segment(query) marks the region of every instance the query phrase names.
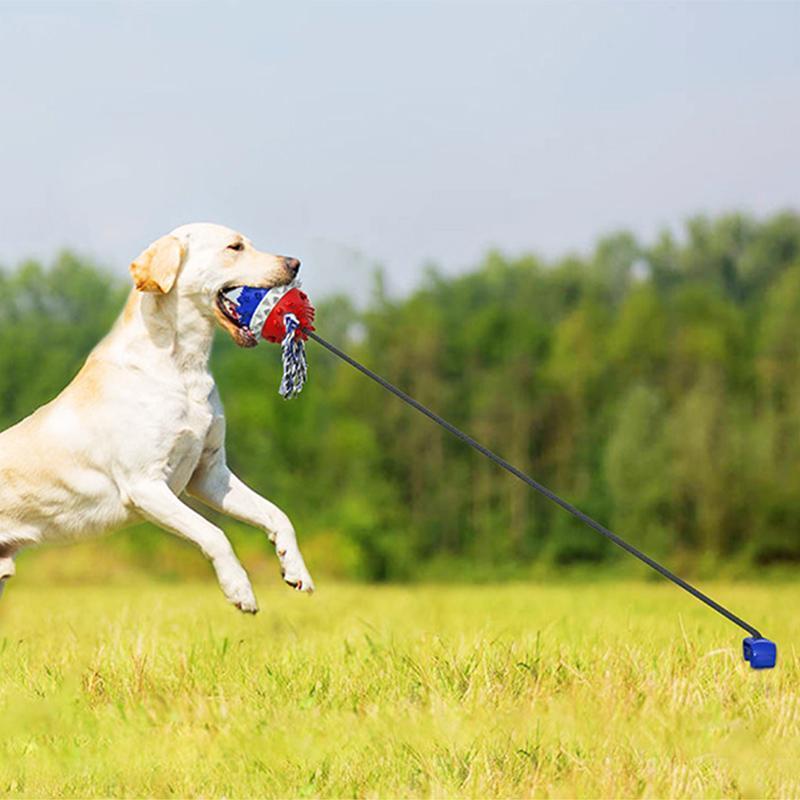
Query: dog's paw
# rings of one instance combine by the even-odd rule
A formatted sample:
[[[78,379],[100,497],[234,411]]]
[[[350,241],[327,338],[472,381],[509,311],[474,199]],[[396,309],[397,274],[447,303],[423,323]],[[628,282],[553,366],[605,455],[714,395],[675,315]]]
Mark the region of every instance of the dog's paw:
[[[240,601],[233,603],[241,612],[254,615],[259,612],[259,608],[257,602],[254,596],[251,601]]]
[[[315,588],[313,581],[307,571],[306,571],[304,576],[294,576],[284,575],[284,580],[286,584],[298,591],[301,591],[308,594],[314,594]]]
[[[244,613],[254,614],[258,613],[259,609],[257,601],[251,587],[249,585],[246,587],[241,587],[241,590],[234,593],[233,596],[229,595],[228,598],[238,609]]]
[[[306,567],[300,552],[289,553],[279,550],[278,554],[281,564],[281,572],[285,583],[295,589],[309,594],[313,593],[315,588],[314,583]]]
[[[220,581],[223,591],[227,599],[237,608],[244,613],[256,614],[259,609],[257,601],[251,585],[243,569],[240,575],[228,578]]]

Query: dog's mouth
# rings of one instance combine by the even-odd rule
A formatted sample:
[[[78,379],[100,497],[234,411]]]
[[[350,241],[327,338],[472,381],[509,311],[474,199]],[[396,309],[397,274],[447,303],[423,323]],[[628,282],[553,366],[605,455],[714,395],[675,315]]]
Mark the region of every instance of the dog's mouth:
[[[241,286],[225,287],[216,294],[216,304],[217,318],[238,345],[242,347],[255,347],[258,343],[258,338],[251,328],[242,318],[239,312],[239,308],[235,300],[236,294],[246,287]]]

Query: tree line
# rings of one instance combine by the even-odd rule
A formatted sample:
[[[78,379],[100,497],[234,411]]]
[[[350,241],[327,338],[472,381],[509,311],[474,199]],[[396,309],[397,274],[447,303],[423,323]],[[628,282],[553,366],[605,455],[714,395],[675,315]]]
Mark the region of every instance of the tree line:
[[[647,245],[625,231],[605,237],[587,254],[572,254],[556,260],[490,253],[473,272],[449,278],[432,269],[415,292],[400,298],[389,295],[378,274],[371,300],[361,309],[344,296],[318,302],[319,332],[646,551],[688,570],[729,558],[749,565],[800,561],[800,284],[800,215],[786,211],[761,220],[741,214],[691,218],[678,233],[667,231]],[[310,342],[310,379],[300,399],[287,402],[278,397],[279,349],[264,344],[255,351],[239,350],[221,333],[212,360],[227,410],[229,460],[241,477],[290,512],[319,569],[378,580],[450,574],[490,574],[533,566],[612,563],[621,557],[610,544]],[[67,252],[47,267],[33,261],[0,271],[0,427],[5,428],[59,392],[119,312],[128,288],[120,278]],[[129,533],[127,547],[142,541],[140,558],[159,558],[150,538]]]

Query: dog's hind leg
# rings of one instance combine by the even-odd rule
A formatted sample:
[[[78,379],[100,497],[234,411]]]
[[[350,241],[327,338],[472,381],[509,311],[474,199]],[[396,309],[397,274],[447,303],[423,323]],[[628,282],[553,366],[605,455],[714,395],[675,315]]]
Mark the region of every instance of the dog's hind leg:
[[[15,566],[13,557],[9,556],[4,558],[0,557],[0,581],[5,580],[15,575]]]
[[[12,554],[8,551],[4,551],[0,548],[0,595],[1,597],[7,580],[15,575],[15,566]]]

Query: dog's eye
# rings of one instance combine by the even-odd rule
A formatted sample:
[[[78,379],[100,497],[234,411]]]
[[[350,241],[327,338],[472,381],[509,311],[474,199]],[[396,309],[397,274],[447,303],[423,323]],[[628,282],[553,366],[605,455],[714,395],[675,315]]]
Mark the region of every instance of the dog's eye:
[[[244,244],[241,242],[238,242],[231,244],[225,249],[236,251],[242,251],[244,248]]]

